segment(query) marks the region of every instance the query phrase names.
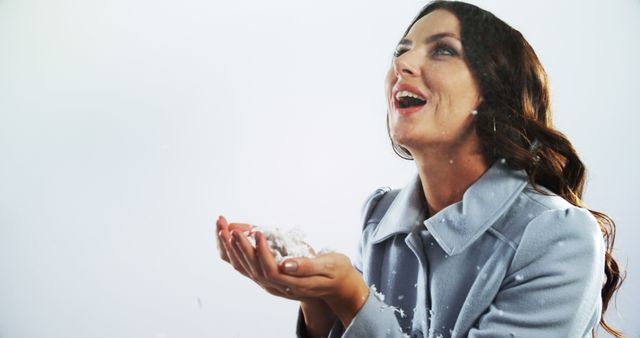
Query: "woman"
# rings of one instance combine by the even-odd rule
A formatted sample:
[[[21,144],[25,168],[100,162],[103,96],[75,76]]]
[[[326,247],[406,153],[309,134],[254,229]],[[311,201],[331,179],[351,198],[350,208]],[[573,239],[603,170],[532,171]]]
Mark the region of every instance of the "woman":
[[[278,267],[259,232],[255,250],[241,231],[249,230],[248,224],[229,223],[221,216],[217,223],[221,257],[273,295],[300,301],[298,336],[321,337],[582,337],[593,335],[598,324],[618,338],[623,336],[603,321],[608,302],[623,280],[611,252],[615,237],[615,223],[605,215],[582,207],[581,198],[585,169],[568,139],[552,127],[547,77],[533,50],[520,33],[486,11],[462,2],[435,1],[424,7],[406,31],[395,52],[393,63],[386,77],[387,125],[393,148],[402,158],[415,160],[418,174],[400,192],[380,188],[369,197],[363,209],[363,232],[359,254],[353,265],[345,255],[329,252],[312,259],[288,259]]]

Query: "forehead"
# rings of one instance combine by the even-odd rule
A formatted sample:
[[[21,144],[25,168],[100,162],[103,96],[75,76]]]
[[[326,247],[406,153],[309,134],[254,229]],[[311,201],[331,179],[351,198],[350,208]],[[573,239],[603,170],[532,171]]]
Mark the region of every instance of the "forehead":
[[[460,25],[459,21],[455,15],[447,10],[437,9],[420,18],[419,20],[415,22],[407,34],[406,38],[416,41],[423,40],[420,38],[439,33],[446,33],[444,32],[452,33],[459,38],[460,34]]]

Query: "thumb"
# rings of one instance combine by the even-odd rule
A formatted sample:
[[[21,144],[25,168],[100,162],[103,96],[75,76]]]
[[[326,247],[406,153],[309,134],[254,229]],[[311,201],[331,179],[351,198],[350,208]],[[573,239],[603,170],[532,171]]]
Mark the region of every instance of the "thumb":
[[[305,277],[312,276],[323,276],[330,277],[334,275],[334,270],[338,264],[337,256],[332,254],[323,254],[325,255],[320,255],[313,258],[303,258],[303,257],[284,260],[280,266],[282,272],[289,275]]]

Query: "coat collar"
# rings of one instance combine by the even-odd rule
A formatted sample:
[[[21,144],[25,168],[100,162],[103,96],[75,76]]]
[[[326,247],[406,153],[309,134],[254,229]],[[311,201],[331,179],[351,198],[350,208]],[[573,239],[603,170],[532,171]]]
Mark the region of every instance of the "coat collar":
[[[528,183],[528,177],[524,170],[514,170],[509,168],[504,161],[499,160],[494,163],[483,175],[466,190],[461,201],[448,206],[427,219],[426,204],[423,197],[421,180],[417,173],[399,193],[372,234],[372,243],[378,243],[391,236],[398,233],[410,233],[414,228],[424,225],[447,254],[451,256],[459,253],[484,233],[510,206]]]

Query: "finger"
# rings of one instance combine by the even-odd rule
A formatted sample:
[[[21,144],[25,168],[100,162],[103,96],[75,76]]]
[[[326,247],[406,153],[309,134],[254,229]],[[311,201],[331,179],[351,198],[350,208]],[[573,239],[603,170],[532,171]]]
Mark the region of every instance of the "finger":
[[[266,282],[277,285],[280,287],[287,287],[284,283],[275,281],[279,274],[277,262],[275,261],[275,257],[266,241],[264,234],[260,231],[256,231],[255,235],[256,245],[256,251],[255,251],[259,267],[266,280]]]
[[[240,253],[239,257],[241,258],[243,265],[247,271],[251,273],[254,278],[263,275],[259,271],[258,263],[257,263],[255,255],[255,250],[244,234],[238,231],[233,231],[232,233],[236,242],[237,246],[236,246]]]
[[[293,295],[292,288],[276,280],[269,278],[265,270],[269,265],[274,273],[278,273],[277,264],[275,261],[273,253],[269,250],[264,239],[264,235],[258,231],[255,233],[256,247],[255,255],[260,274],[262,274],[263,280],[261,284],[266,290],[275,295],[294,300],[300,300],[300,298]]]
[[[282,262],[280,268],[283,273],[294,276],[322,276],[332,278],[336,275],[336,269],[343,264],[348,264],[340,254],[329,253],[320,255],[313,258],[298,258],[288,259]]]
[[[235,270],[248,277],[250,277],[248,273],[244,268],[238,256],[237,255],[233,246],[233,240],[231,236],[228,232],[223,233],[224,239],[223,244],[227,253],[228,253],[229,259],[231,264]]]
[[[314,287],[319,288],[328,282],[327,278],[323,276],[303,277],[289,276],[280,272],[274,256],[269,249],[268,245],[264,236],[260,231],[256,231],[256,254],[260,265],[266,278],[265,283],[269,283],[283,290],[288,287],[290,291],[285,293],[293,297],[292,299],[298,299],[305,296],[316,296],[314,295],[304,294],[306,290],[310,289]]]
[[[261,232],[256,232],[255,235],[255,241],[256,245],[255,254],[256,261],[258,272],[263,280],[267,280],[267,275],[264,268],[265,262],[262,261],[266,258],[261,258],[259,253],[258,250],[258,244],[260,240],[261,237],[263,236]],[[268,253],[272,256],[270,252]]]
[[[238,231],[242,232],[251,231],[253,228],[253,226],[249,224],[245,223],[232,223],[228,225],[229,231]]]
[[[276,261],[274,256],[270,249],[262,232],[258,231],[255,233],[256,243],[256,255],[257,255],[259,264],[266,278],[273,279],[278,273],[278,269]]]
[[[225,242],[228,242],[228,239],[224,237],[223,231],[219,231],[217,235],[217,243],[219,255],[221,259],[229,263],[230,263],[230,261],[229,254],[225,245]]]
[[[231,231],[231,235],[232,239],[231,241],[231,245],[233,252],[233,254],[237,261],[245,272],[247,276],[251,278],[251,279],[255,279],[253,273],[252,273],[248,263],[245,258],[239,244],[240,234],[236,231]]]
[[[227,262],[230,262],[228,254],[224,244],[223,244],[226,240],[223,235],[223,229],[226,229],[226,220],[221,214],[216,221],[216,237],[218,250],[220,258]]]

